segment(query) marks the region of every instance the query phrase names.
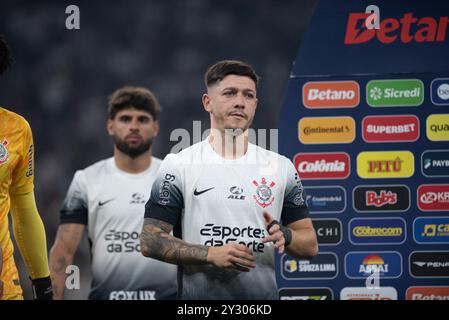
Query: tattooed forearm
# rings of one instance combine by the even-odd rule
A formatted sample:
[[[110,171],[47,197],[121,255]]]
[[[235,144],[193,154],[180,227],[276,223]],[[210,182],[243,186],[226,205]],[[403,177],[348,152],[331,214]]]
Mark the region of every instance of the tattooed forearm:
[[[190,244],[169,234],[173,227],[171,224],[155,219],[147,218],[144,221],[143,227],[140,238],[141,242],[141,251],[143,255],[174,264],[191,264],[206,263],[207,261],[208,246]]]

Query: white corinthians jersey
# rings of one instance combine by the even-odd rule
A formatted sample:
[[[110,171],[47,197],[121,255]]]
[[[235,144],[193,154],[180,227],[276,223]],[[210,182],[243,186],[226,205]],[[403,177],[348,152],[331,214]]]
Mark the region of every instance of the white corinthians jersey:
[[[256,260],[256,267],[247,272],[218,268],[210,264],[202,265],[185,265],[179,268],[178,293],[182,299],[277,299],[278,295],[275,274],[273,243],[264,244],[260,241],[268,234],[265,228],[263,211],[267,211],[276,220],[282,220],[284,225],[309,217],[302,186],[293,164],[285,157],[251,144],[244,156],[236,160],[226,160],[219,156],[206,139],[176,154],[169,154],[164,160],[159,170],[151,192],[151,196],[146,206],[145,217],[162,220],[176,226],[180,222],[181,234],[175,234],[189,243],[210,246],[221,246],[227,243],[236,242],[246,245],[252,250]]]
[[[93,279],[89,299],[146,300],[176,298],[176,266],[142,256],[140,252],[140,233],[142,228],[144,209],[161,160],[153,157],[149,168],[144,172],[137,174],[126,173],[117,168],[113,157],[96,163],[83,170],[76,172],[61,210],[61,223],[78,223],[87,225],[88,235],[91,246]]]

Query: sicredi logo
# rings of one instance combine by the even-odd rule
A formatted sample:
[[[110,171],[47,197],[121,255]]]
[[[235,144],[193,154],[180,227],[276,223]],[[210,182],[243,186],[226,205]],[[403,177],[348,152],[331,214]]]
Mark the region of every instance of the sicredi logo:
[[[314,214],[321,213],[339,213],[344,211],[346,207],[346,192],[344,188],[340,186],[325,186],[321,187],[311,186],[306,186],[307,202],[308,207],[310,213]]]
[[[315,179],[344,179],[348,177],[350,173],[350,159],[348,153],[338,152],[333,153],[297,153],[294,158],[294,163],[299,175],[302,180]]]
[[[409,300],[449,300],[449,286],[415,286],[413,287],[409,287],[406,292],[406,299]]]
[[[365,186],[357,186],[353,191],[353,201],[354,209],[359,212],[400,212],[407,211],[410,206],[410,189],[405,185],[382,185],[378,186],[370,185]]]
[[[449,78],[437,78],[439,79],[434,79],[431,83],[431,98],[432,102],[434,105],[443,106],[448,106],[449,104]]]
[[[279,290],[279,294],[280,300],[319,300],[317,301],[324,300],[333,300],[333,295],[332,290],[328,288],[283,288]]]
[[[304,144],[324,144],[331,143],[335,144],[340,143],[350,143],[354,141],[355,137],[355,122],[353,118],[349,117],[305,117],[300,120],[298,124],[299,140]]]
[[[340,293],[340,300],[376,300],[374,301],[383,300],[397,300],[397,292],[395,288],[393,287],[366,288],[367,287],[344,287]]]
[[[432,114],[427,117],[426,124],[426,131],[428,139],[432,141],[449,141],[449,114]]]
[[[416,251],[409,255],[410,274],[414,277],[418,278],[423,277],[429,277],[433,278],[440,277],[449,277],[449,251]]]
[[[422,244],[442,244],[449,243],[449,217],[419,217],[414,220],[414,238],[417,243]]]
[[[336,254],[331,252],[321,252],[310,260],[299,260],[284,254],[281,259],[282,268],[281,271],[281,275],[285,280],[294,279],[332,279],[336,277],[338,273],[338,260]]]
[[[320,245],[337,245],[341,242],[342,238],[342,226],[341,222],[337,219],[318,219],[316,218],[312,220],[314,228],[316,232],[318,243]]]
[[[424,185],[420,185],[417,190],[417,203],[420,210],[425,211],[449,211],[449,184],[428,184]]]
[[[391,278],[397,278],[401,276],[402,272],[402,256],[397,252],[349,252],[345,257],[345,272],[347,277],[351,279],[365,279],[374,273],[378,273],[379,277],[384,279]]]
[[[377,244],[381,245],[392,244],[402,244],[406,238],[406,224],[404,219],[400,218],[355,218],[349,221],[349,239],[352,244],[359,245],[368,245]]]
[[[352,108],[358,106],[360,99],[360,91],[358,83],[354,81],[332,81],[328,82],[309,82],[305,83],[302,89],[303,103],[306,108],[314,109],[335,108]]]
[[[420,133],[419,128],[419,119],[413,115],[390,115],[386,116],[367,116],[362,121],[362,136],[365,142],[403,142],[416,141],[419,137]]]
[[[422,174],[427,177],[449,177],[449,150],[426,150],[421,156],[421,166]]]
[[[412,153],[408,151],[366,151],[358,154],[357,159],[357,173],[360,177],[365,179],[378,178],[404,178],[411,177],[414,173],[414,157]]]
[[[391,107],[414,106],[418,106],[422,104],[424,100],[424,86],[423,82],[417,79],[406,79],[390,80],[384,79],[386,80],[372,80],[367,83],[366,88],[366,94],[367,104],[372,107]]]

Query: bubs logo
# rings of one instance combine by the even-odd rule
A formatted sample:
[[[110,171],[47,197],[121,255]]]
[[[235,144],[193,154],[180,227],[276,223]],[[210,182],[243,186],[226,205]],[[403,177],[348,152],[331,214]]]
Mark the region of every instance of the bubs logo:
[[[426,131],[428,139],[432,141],[449,141],[449,114],[432,114],[427,117],[426,122]]]
[[[420,133],[419,128],[419,119],[413,115],[390,115],[386,116],[366,116],[362,121],[362,136],[365,142],[403,142],[416,141],[419,137]]]
[[[350,158],[347,153],[339,152],[332,153],[297,153],[294,158],[294,163],[299,175],[302,180],[315,179],[346,179],[350,174]]]
[[[367,152],[362,152],[357,155],[357,173],[360,177],[365,179],[382,178],[406,178],[411,177],[414,173],[414,155],[409,151],[365,151]]]
[[[431,83],[431,98],[432,102],[434,105],[443,106],[449,106],[449,78],[437,78],[439,79],[434,79]]]
[[[413,287],[409,287],[406,292],[406,299],[409,300],[449,300],[449,286],[415,286]]]
[[[421,244],[434,243],[439,243],[443,244],[445,243],[449,243],[449,217],[422,217],[414,219],[414,238],[416,242]]]
[[[406,224],[404,219],[400,218],[355,218],[349,221],[349,239],[352,244],[359,245],[364,245],[377,244],[381,245],[392,244],[402,244],[406,238]]]
[[[449,184],[428,184],[424,185],[420,185],[417,190],[417,203],[420,210],[425,211],[449,211]]]
[[[296,279],[334,279],[338,274],[338,260],[336,254],[331,252],[320,252],[319,254],[310,260],[299,260],[284,254],[281,259],[281,263],[282,267],[281,271],[281,275],[285,280]]]
[[[319,300],[317,301],[326,300],[333,300],[333,295],[332,290],[328,288],[283,288],[279,290],[279,294],[280,300]]]
[[[351,117],[304,117],[298,122],[299,141],[304,144],[325,144],[330,143],[334,144],[343,143],[350,143],[354,141],[355,137],[355,120]]]
[[[323,187],[307,186],[307,203],[310,213],[316,214],[317,213],[338,213],[343,212],[346,208],[346,191],[343,187],[339,186],[327,186]]]
[[[380,278],[399,278],[402,274],[402,256],[397,252],[384,251],[386,252],[349,252],[345,257],[345,272],[347,277],[351,279],[365,279],[374,273],[378,273]]]
[[[304,84],[302,91],[303,103],[306,108],[313,109],[336,108],[352,108],[357,106],[360,101],[360,89],[358,83],[354,81],[332,81],[328,82],[308,82]]]
[[[365,287],[344,287],[340,293],[340,300],[371,300],[375,301],[384,300],[397,300],[397,290],[393,287],[367,288]]]
[[[378,186],[370,185],[358,186],[353,190],[353,201],[354,209],[359,212],[402,212],[407,211],[410,207],[410,189],[405,185],[380,185]]]
[[[449,251],[414,251],[409,257],[410,274],[414,277],[449,277]]]
[[[339,219],[313,219],[312,222],[317,235],[318,245],[336,245],[340,243],[342,239],[342,225]]]
[[[421,166],[422,174],[427,177],[449,177],[449,150],[426,150],[421,156]]]

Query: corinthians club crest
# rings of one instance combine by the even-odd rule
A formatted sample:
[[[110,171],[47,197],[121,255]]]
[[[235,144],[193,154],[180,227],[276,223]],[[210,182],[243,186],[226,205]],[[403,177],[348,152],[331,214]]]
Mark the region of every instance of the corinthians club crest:
[[[7,149],[6,148],[6,144],[7,146],[8,142],[6,139],[2,141],[4,142],[0,142],[0,165],[1,165],[7,162],[9,158],[9,154]]]
[[[265,208],[269,206],[273,203],[274,199],[271,188],[275,186],[276,183],[273,180],[268,186],[268,184],[265,178],[262,178],[259,184],[256,180],[251,181],[257,188],[256,192],[253,196],[253,198],[256,202],[259,205],[263,208]]]

